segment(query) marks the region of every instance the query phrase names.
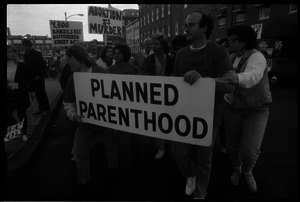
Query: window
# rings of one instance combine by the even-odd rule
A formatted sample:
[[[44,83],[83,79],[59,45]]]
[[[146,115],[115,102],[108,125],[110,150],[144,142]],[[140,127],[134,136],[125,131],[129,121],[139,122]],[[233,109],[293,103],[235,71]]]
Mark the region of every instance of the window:
[[[268,19],[270,16],[270,7],[261,7],[259,11],[259,19]]]
[[[147,14],[148,20],[148,25],[150,22],[150,14],[149,13]]]
[[[161,15],[163,19],[164,16],[164,5],[162,5],[161,8]]]
[[[245,13],[237,13],[236,18],[236,22],[240,22],[245,20]]]
[[[159,18],[159,8],[156,8],[156,20],[160,19]]]
[[[296,13],[297,11],[297,4],[290,4],[289,14],[290,13]]]
[[[218,18],[218,25],[221,26],[225,25],[226,24],[226,20],[225,17],[220,17],[222,18]]]
[[[169,3],[168,5],[168,15],[170,15],[170,11],[171,7]]]
[[[140,8],[141,12],[143,8],[143,7],[141,3]]]
[[[144,16],[144,27],[146,24],[146,16]]]
[[[178,35],[178,23],[176,23],[175,26],[175,36]]]
[[[168,37],[170,37],[170,25],[168,25]]]
[[[187,8],[187,4],[184,4],[184,8]]]
[[[162,33],[165,34],[165,31],[163,26],[162,29]]]
[[[132,16],[136,15],[134,14],[136,13],[132,12]]]
[[[143,18],[140,18],[141,22],[141,28],[143,24]]]
[[[154,20],[154,11],[152,9],[151,14],[151,18],[152,22],[151,20],[152,23]]]

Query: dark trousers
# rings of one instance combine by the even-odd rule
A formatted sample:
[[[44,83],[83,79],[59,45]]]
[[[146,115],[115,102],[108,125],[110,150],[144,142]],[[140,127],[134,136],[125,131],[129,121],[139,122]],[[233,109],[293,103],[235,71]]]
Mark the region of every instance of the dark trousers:
[[[35,83],[36,85],[36,89],[35,94],[36,92],[36,98],[39,104],[39,110],[42,111],[50,111],[50,107],[47,95],[45,89],[45,82],[44,78],[43,78],[39,80]]]

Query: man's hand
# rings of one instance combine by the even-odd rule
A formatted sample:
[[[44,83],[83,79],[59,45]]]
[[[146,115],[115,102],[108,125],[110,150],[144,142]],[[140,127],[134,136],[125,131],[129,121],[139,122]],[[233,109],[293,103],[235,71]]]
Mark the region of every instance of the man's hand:
[[[229,72],[231,73],[226,73],[223,77],[224,80],[230,83],[235,84],[239,84],[239,79],[238,74],[234,72]]]
[[[81,123],[83,123],[82,118],[84,118],[84,116],[74,115],[73,118],[74,122],[78,124]]]
[[[185,81],[191,85],[197,81],[198,79],[202,77],[201,74],[194,70],[190,70],[192,71],[187,71],[189,72],[185,73],[184,78]]]

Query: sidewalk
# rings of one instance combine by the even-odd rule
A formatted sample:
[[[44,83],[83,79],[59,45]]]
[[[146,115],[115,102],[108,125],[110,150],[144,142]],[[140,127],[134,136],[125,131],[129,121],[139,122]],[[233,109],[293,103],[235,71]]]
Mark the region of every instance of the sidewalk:
[[[5,143],[5,149],[7,156],[8,160],[7,164],[8,174],[8,178],[23,165],[29,158],[34,151],[38,145],[41,139],[45,129],[50,121],[53,114],[58,105],[57,105],[62,97],[62,91],[58,79],[49,78],[45,80],[45,85],[46,91],[50,105],[50,114],[43,116],[33,114],[38,111],[38,103],[36,99],[32,102],[31,106],[27,110],[28,124],[28,128],[27,132],[29,137],[26,143],[22,142],[21,137],[15,138]]]

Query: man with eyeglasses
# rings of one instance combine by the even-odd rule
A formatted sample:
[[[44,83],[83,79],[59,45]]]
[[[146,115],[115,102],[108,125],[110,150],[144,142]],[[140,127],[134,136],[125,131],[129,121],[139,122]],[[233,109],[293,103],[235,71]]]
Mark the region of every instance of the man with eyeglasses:
[[[222,77],[226,74],[233,71],[229,57],[224,47],[210,41],[209,38],[213,30],[213,23],[209,16],[203,12],[199,11],[195,11],[187,16],[184,27],[188,39],[191,43],[191,45],[184,48],[179,51],[176,56],[173,75],[183,77],[185,81],[192,85],[199,79],[202,77],[207,77],[214,78],[216,82],[216,88],[214,114],[213,132],[212,145],[208,147],[200,146],[177,142],[173,142],[172,147],[172,152],[175,160],[182,174],[187,180],[185,193],[191,196],[194,192],[194,199],[204,199],[207,193],[207,188],[209,183],[212,160],[212,151],[215,139],[221,119],[221,103],[224,93],[233,92],[234,86],[226,82]],[[196,161],[194,162],[191,157],[191,153],[192,147],[195,147],[196,155]]]

